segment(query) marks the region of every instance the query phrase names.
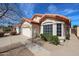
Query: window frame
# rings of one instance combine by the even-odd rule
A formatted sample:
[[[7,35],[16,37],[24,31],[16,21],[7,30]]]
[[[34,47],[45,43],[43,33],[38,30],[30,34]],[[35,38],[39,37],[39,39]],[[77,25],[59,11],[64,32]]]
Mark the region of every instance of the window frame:
[[[62,36],[62,23],[57,23],[57,29],[56,27],[57,31],[57,36]]]
[[[53,24],[45,24],[47,25],[43,25],[43,33],[53,34]]]

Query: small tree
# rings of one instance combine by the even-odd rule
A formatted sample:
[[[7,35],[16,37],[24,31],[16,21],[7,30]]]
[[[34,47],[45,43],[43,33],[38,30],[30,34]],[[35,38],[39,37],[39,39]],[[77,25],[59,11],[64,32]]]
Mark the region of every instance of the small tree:
[[[73,28],[76,28],[77,26],[78,25],[73,25]]]
[[[20,18],[22,18],[22,13],[18,6],[18,4],[6,3],[0,3],[0,23],[4,23],[3,24],[3,25],[7,23],[10,25],[13,25],[20,21]],[[2,24],[0,24],[0,25],[1,25]]]

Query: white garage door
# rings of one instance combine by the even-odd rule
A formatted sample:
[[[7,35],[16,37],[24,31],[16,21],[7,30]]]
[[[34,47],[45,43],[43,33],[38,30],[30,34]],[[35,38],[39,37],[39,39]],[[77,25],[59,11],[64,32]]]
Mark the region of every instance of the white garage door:
[[[30,28],[22,28],[22,35],[27,36],[27,37],[32,38],[32,30],[31,32]]]

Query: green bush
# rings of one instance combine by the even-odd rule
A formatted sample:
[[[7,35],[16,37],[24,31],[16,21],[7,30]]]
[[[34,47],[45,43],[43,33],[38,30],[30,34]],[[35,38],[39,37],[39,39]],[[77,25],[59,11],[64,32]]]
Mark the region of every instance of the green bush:
[[[57,45],[59,44],[59,41],[58,36],[54,36],[50,34],[46,33],[42,34],[41,33],[41,38],[44,40],[54,44]]]
[[[46,36],[43,34],[41,34],[41,36],[42,40],[47,41]]]
[[[11,28],[9,27],[5,27],[4,26],[3,31],[7,33],[11,31]]]
[[[48,33],[43,33],[42,35],[41,33],[41,38],[46,41],[50,41],[49,40],[52,35],[51,35]]]
[[[50,39],[50,43],[52,43],[56,45],[60,44],[59,43],[59,40],[57,36],[52,36],[52,39]]]
[[[4,32],[0,32],[0,37],[3,37],[4,36]]]

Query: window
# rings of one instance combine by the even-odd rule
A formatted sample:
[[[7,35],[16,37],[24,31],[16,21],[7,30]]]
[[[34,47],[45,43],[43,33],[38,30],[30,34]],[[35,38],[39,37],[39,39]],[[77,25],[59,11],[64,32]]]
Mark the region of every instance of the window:
[[[57,36],[61,36],[61,24],[59,22],[57,25]]]
[[[52,24],[48,24],[50,25],[43,25],[43,33],[53,34],[52,33]]]

